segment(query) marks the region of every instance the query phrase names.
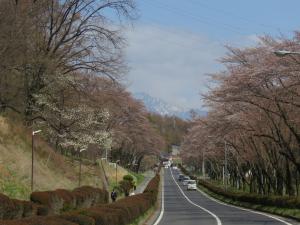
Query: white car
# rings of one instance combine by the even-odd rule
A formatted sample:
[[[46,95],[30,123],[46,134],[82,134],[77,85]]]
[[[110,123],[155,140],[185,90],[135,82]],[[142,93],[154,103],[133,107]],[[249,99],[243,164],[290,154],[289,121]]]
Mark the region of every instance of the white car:
[[[173,168],[172,166],[173,170],[178,170],[177,166],[173,166]]]
[[[187,183],[187,190],[197,190],[197,185],[195,180],[188,180]]]

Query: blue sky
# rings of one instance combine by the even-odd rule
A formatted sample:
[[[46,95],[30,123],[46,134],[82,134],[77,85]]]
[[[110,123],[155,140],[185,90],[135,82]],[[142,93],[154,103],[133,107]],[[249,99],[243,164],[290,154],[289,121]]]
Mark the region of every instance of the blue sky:
[[[226,52],[224,45],[243,47],[254,45],[258,40],[257,36],[265,34],[276,36],[284,35],[290,38],[295,30],[300,30],[299,0],[259,0],[246,1],[230,0],[212,0],[208,1],[202,0],[137,0],[137,5],[139,12],[139,19],[133,23],[133,27],[128,27],[126,34],[128,45],[126,55],[130,69],[128,76],[128,89],[133,92],[145,92],[153,96],[158,97],[170,103],[187,108],[202,108],[200,93],[206,92],[209,82],[207,74],[222,70],[222,66],[218,63],[217,59],[221,58]]]

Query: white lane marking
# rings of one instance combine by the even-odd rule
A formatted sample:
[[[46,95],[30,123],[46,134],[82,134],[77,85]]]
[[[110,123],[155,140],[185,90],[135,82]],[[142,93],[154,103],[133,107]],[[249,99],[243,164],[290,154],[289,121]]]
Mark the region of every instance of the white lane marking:
[[[220,200],[215,199],[207,194],[205,193],[201,190],[197,188],[197,191],[204,195],[205,196],[213,201],[214,201],[220,204],[230,207],[235,208],[246,211],[261,215],[268,217],[283,223],[287,225],[294,225],[292,224],[287,222],[277,217],[264,213],[252,210],[237,206],[232,205],[219,201]]]
[[[222,225],[221,221],[218,216],[213,213],[205,208],[201,207],[203,206],[198,205],[190,200],[185,194],[182,190],[181,188],[175,179],[173,175],[172,171],[171,169],[171,174],[174,181],[183,195],[187,200],[188,202],[197,207],[208,213],[213,216],[216,220],[217,221],[217,225]]]
[[[162,181],[162,193],[161,198],[162,196],[161,205],[161,209],[160,214],[156,221],[153,225],[158,225],[162,218],[164,213],[164,176],[160,176],[163,178]]]

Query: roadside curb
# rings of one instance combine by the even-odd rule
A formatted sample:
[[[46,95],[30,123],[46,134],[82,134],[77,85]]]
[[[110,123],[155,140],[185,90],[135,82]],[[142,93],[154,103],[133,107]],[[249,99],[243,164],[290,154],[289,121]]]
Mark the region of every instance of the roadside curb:
[[[281,216],[283,215],[273,214],[271,213],[266,211],[254,209],[250,207],[242,206],[234,204],[228,203],[219,199],[214,196],[211,195],[210,190],[208,190],[208,192],[202,189],[200,185],[197,187],[197,191],[201,193],[210,199],[220,204],[239,209],[241,210],[250,212],[272,218],[285,224],[289,224],[291,225],[291,223],[294,225],[300,225],[299,221],[298,221],[293,218],[287,217]],[[291,220],[293,221],[290,221]]]

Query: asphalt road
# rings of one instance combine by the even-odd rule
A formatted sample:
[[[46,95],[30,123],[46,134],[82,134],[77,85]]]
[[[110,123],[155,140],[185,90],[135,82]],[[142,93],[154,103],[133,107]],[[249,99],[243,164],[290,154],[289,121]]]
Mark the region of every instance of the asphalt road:
[[[196,191],[187,191],[185,187],[177,180],[178,171],[171,169],[165,169],[163,187],[164,196],[163,197],[163,209],[159,218],[154,225],[291,225],[298,224],[291,221],[262,213],[245,210],[218,202],[212,199],[203,193]]]

